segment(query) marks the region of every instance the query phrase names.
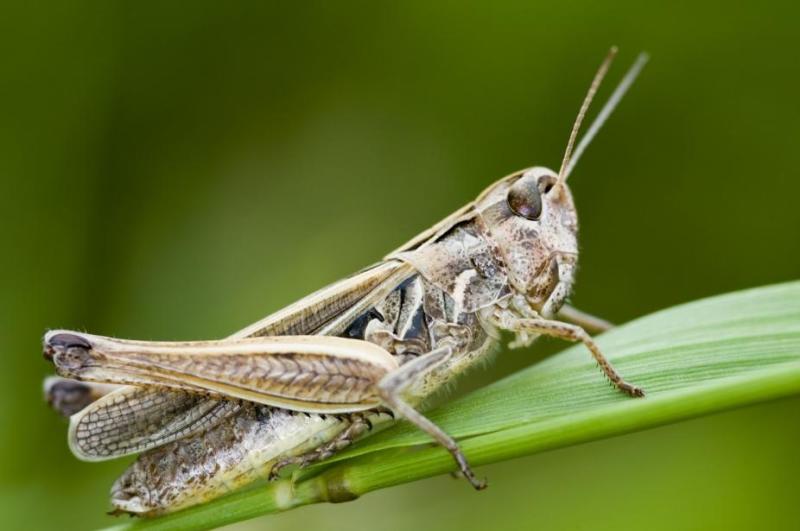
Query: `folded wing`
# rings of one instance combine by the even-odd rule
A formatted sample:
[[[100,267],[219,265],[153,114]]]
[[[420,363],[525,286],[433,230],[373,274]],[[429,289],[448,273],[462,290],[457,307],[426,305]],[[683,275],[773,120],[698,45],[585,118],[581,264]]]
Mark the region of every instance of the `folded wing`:
[[[145,451],[208,429],[240,409],[242,402],[234,400],[214,400],[200,395],[165,389],[125,386],[102,397],[71,417],[68,439],[71,450],[80,459],[87,461],[97,461],[115,458]]]

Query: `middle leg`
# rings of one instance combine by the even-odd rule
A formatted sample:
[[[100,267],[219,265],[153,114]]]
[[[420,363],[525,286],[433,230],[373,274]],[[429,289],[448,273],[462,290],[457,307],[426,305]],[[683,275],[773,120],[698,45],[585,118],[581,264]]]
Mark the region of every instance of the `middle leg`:
[[[486,481],[477,479],[472,470],[466,458],[455,440],[406,401],[402,396],[402,392],[407,386],[444,361],[452,355],[454,348],[450,345],[444,345],[404,365],[396,371],[385,376],[378,385],[378,391],[384,403],[396,413],[429,435],[442,446],[450,452],[464,476],[476,490],[483,490],[487,485]]]

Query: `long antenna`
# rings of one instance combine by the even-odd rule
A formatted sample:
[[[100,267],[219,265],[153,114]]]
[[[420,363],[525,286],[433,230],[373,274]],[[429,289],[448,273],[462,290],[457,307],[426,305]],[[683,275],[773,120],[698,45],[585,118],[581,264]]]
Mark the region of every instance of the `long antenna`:
[[[594,137],[614,110],[632,84],[648,61],[650,57],[645,53],[640,53],[637,59],[620,82],[576,147],[568,163],[564,176],[564,181],[568,178],[585,149],[590,144]]]
[[[582,104],[572,129],[562,163],[559,172],[557,185],[561,185],[566,179],[566,171],[569,165],[573,147],[582,122],[585,116],[589,106],[598,88],[609,68],[612,61],[616,55],[618,50],[616,46],[612,46],[603,62],[596,73]]]

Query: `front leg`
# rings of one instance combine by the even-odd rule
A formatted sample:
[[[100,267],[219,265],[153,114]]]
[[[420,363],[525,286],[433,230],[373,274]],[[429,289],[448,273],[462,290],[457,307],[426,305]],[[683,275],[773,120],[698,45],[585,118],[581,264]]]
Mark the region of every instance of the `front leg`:
[[[581,327],[568,323],[540,318],[512,318],[502,323],[502,327],[518,333],[534,333],[558,338],[570,341],[580,341],[586,346],[603,372],[616,388],[632,397],[642,397],[646,394],[641,388],[625,381],[603,354],[599,347],[588,333]]]

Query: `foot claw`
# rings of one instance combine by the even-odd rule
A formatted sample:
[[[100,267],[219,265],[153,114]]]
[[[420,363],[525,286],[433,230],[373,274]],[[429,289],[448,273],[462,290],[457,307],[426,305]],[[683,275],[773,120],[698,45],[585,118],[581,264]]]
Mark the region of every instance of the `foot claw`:
[[[293,463],[293,461],[285,460],[281,460],[274,464],[270,472],[268,477],[268,481],[274,481],[280,478],[280,472],[287,466]]]
[[[645,391],[641,388],[635,385],[629,384],[623,381],[618,387],[621,391],[632,397],[639,398],[645,396]]]
[[[473,478],[470,480],[470,484],[478,491],[486,489],[488,487],[488,483],[486,479],[486,478],[479,480]]]

